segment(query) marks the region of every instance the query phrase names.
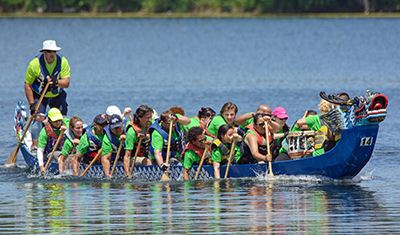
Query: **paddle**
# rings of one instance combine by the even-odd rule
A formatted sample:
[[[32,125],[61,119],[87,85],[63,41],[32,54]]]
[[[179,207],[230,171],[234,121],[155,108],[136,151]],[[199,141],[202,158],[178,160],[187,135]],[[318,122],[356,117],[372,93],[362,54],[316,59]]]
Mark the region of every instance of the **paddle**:
[[[174,122],[170,121],[169,133],[168,140],[167,151],[166,160],[166,164],[170,163],[169,162],[170,148],[171,143],[172,129],[173,123]],[[166,170],[161,178],[161,181],[166,181],[170,180],[169,176],[168,175],[168,170]]]
[[[64,130],[61,130],[58,137],[56,142],[50,155],[46,164],[45,169],[44,167],[44,172],[46,172],[50,162],[53,156],[53,155],[57,148],[62,136],[63,136]]]
[[[138,155],[141,145],[142,141],[142,137],[141,139],[140,137],[139,142],[137,146],[133,160],[132,165],[130,172],[130,176],[132,176],[133,171],[135,164],[136,159]]]
[[[228,173],[231,161],[232,156],[234,151],[235,143],[235,139],[233,139],[232,146],[231,145],[230,155],[228,161],[226,170],[224,178],[227,178]]]
[[[122,146],[124,142],[125,141],[121,141],[118,149],[116,157],[114,163],[111,173],[111,177],[113,176],[117,163],[122,147]]]
[[[97,154],[93,159],[85,170],[81,175],[81,177],[84,176],[89,169],[91,167],[101,154],[102,150],[103,149],[100,149]]]
[[[265,123],[266,136],[267,142],[267,147],[268,155],[271,155],[270,149],[269,134],[268,124],[267,122],[263,122]],[[272,165],[271,161],[268,162],[269,166],[269,174],[270,176],[274,176],[273,172],[272,171]]]
[[[195,180],[197,180],[199,173],[201,169],[202,165],[203,164],[206,153],[210,145],[207,145],[206,149],[204,151],[203,155],[202,155],[200,163],[197,171],[195,176]]]
[[[31,116],[26,127],[24,128],[24,132],[22,136],[19,140],[19,143],[17,147],[9,156],[6,162],[6,165],[10,165],[11,164],[15,165],[17,159],[18,151],[21,145],[22,144],[26,134],[34,118],[35,114],[36,114],[43,99],[46,93],[49,86],[49,85],[48,81],[39,100],[35,107],[35,113],[32,115]]]

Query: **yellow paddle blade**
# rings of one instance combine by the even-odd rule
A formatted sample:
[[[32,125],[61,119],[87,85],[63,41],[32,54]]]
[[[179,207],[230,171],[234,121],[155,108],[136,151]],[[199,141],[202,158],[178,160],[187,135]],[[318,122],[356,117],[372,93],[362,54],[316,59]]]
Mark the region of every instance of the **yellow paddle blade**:
[[[169,181],[170,179],[168,175],[168,172],[164,172],[163,176],[161,177],[161,181]]]

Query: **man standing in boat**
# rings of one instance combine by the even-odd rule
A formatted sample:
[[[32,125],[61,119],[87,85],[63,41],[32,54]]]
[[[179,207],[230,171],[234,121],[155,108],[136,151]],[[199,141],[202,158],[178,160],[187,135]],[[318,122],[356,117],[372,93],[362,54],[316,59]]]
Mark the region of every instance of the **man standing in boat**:
[[[61,55],[56,53],[62,49],[56,45],[56,41],[52,40],[47,40],[43,42],[43,48],[39,51],[40,53],[29,64],[26,71],[24,88],[26,97],[29,103],[31,116],[35,114],[35,107],[47,83],[49,83],[49,86],[43,100],[40,105],[37,113],[35,119],[36,122],[31,126],[32,142],[33,140],[32,147],[33,150],[37,149],[39,134],[42,127],[42,123],[45,118],[46,107],[47,105],[51,108],[56,107],[61,111],[62,115],[66,116],[68,111],[66,100],[66,93],[64,89],[69,87],[70,81],[70,67],[67,59]]]

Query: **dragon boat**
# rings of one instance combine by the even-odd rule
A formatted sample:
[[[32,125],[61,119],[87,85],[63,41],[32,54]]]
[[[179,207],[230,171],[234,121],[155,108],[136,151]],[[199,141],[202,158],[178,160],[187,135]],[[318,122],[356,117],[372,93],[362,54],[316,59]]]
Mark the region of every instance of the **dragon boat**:
[[[378,93],[373,93],[367,90],[366,95],[354,97],[348,100],[344,100],[334,95],[326,95],[324,91],[320,93],[320,97],[339,106],[327,114],[320,116],[322,121],[331,129],[342,130],[342,136],[339,142],[330,151],[318,156],[297,159],[288,161],[272,162],[272,170],[274,175],[312,175],[332,178],[333,179],[347,179],[352,178],[358,174],[369,161],[373,152],[377,137],[379,128],[379,123],[385,119],[387,113],[386,109],[388,102],[386,95]],[[254,177],[268,174],[268,163],[262,163],[260,164],[246,164],[242,165],[236,164],[230,165],[228,174],[228,178],[247,177]],[[137,179],[158,180],[162,177],[163,173],[159,167],[151,166],[135,166],[133,172],[133,177]],[[38,164],[38,159],[29,151],[31,146],[31,138],[28,130],[21,146],[21,151],[27,165],[37,172],[40,172]],[[20,139],[24,130],[24,126],[28,119],[26,108],[22,102],[18,102],[16,107],[14,116],[17,139]],[[104,172],[101,165],[92,165],[87,171],[84,177],[89,177],[104,178]],[[183,166],[171,166],[168,173],[171,180],[183,180]],[[203,165],[200,172],[198,179],[208,179],[214,177],[214,170],[212,165]],[[58,163],[51,161],[46,174],[59,174],[59,170]],[[114,178],[124,178],[125,176],[123,165],[117,165],[114,174]],[[194,165],[189,172],[189,178],[194,179],[199,165]],[[88,165],[81,164],[79,168],[79,175],[87,169]],[[220,174],[224,177],[227,166],[223,164],[220,168]]]

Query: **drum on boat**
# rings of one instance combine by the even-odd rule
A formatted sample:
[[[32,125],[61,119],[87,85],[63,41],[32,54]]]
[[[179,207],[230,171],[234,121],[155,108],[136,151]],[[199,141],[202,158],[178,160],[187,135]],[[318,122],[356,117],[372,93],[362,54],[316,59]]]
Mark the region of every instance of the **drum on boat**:
[[[314,138],[315,132],[313,131],[298,131],[296,132],[291,132],[287,135],[288,151],[288,155],[293,159],[299,159],[314,151]]]

